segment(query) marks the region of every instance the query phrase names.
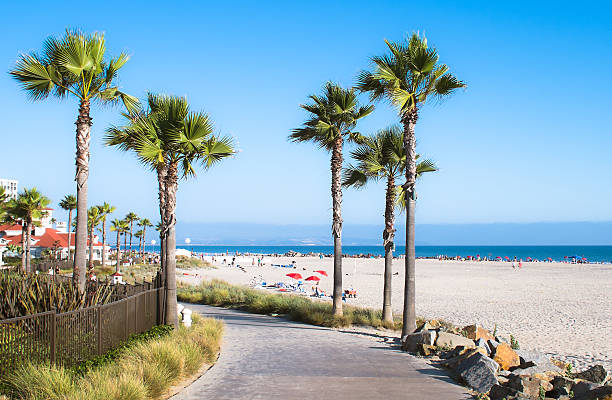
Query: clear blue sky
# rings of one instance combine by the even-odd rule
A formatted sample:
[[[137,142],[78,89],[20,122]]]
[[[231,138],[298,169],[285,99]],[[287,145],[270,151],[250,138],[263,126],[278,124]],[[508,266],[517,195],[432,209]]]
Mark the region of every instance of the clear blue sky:
[[[199,2],[111,1],[100,3],[66,1],[59,4],[29,1],[27,13],[20,2],[4,3],[0,26],[0,105],[2,112],[0,177],[17,178],[21,187],[37,186],[57,204],[62,195],[73,192],[76,100],[31,102],[7,73],[21,52],[39,51],[44,39],[69,27],[106,32],[108,55],[127,50],[132,57],[121,72],[120,83],[124,90],[143,99],[147,91],[187,96],[194,108],[209,112],[221,133],[236,136],[243,152],[194,181],[180,183],[178,219],[191,222],[253,222],[323,224],[330,220],[329,155],[311,145],[289,143],[286,136],[306,118],[299,106],[328,79],[350,86],[359,70],[368,67],[368,57],[385,52],[384,39],[398,40],[415,29],[425,33],[442,58],[469,87],[445,102],[424,107],[417,129],[420,152],[437,161],[441,171],[419,182],[418,222],[425,223],[452,223],[611,220],[612,79],[608,70],[612,62],[612,30],[609,18],[612,7],[603,2],[468,2],[443,1],[431,2]],[[90,203],[111,202],[121,215],[131,210],[156,220],[156,178],[140,166],[132,156],[101,145],[103,131],[112,123],[119,123],[118,108],[93,109]],[[345,223],[381,223],[384,198],[383,187],[374,185],[365,190],[345,192],[343,211]],[[382,103],[359,128],[367,133],[397,122],[396,114]]]

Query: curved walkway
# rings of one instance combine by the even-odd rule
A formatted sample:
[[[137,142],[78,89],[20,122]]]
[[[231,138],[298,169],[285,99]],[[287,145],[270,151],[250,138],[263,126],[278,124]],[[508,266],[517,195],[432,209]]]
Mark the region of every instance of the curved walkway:
[[[173,400],[218,399],[314,399],[318,400],[363,399],[411,399],[454,400],[471,398],[463,388],[455,383],[442,371],[431,367],[421,360],[401,351],[397,347],[373,340],[368,333],[350,333],[288,321],[283,319],[202,305],[190,304],[190,308],[204,316],[222,319],[226,326],[221,355],[217,363],[204,375],[172,398]]]

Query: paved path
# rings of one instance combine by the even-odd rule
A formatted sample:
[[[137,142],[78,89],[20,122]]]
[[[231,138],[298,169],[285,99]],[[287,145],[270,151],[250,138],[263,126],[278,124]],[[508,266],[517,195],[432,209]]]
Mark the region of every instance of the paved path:
[[[226,325],[221,355],[216,365],[194,383],[172,398],[173,400],[218,399],[314,399],[318,400],[363,399],[411,399],[454,400],[471,398],[464,389],[456,384],[440,370],[428,366],[424,361],[400,351],[397,347],[374,340],[369,333],[355,334],[288,321],[278,318],[201,305],[188,305],[195,311],[205,316],[223,319]]]

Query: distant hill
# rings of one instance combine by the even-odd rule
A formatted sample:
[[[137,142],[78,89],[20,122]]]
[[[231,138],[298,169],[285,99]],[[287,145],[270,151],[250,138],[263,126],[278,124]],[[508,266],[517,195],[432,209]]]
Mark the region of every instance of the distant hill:
[[[417,225],[417,245],[612,245],[612,222],[559,222],[555,223],[535,223],[447,224],[425,224]],[[190,238],[192,244],[263,245],[331,245],[331,227],[327,225],[284,225],[241,223],[196,223],[179,221],[177,225],[177,243],[182,244],[186,238]],[[343,243],[347,245],[376,245],[382,242],[382,225],[356,225],[344,224]],[[403,226],[399,226],[397,245],[401,243],[405,231]]]

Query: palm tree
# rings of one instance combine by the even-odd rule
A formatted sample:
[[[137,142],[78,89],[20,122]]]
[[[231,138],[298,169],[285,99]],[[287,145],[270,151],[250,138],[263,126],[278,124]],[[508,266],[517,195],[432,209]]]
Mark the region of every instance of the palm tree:
[[[323,95],[310,95],[311,103],[300,106],[311,114],[301,128],[294,129],[289,137],[291,141],[298,142],[312,141],[320,147],[332,153],[331,160],[331,189],[333,208],[333,216],[332,233],[334,241],[334,278],[333,301],[333,315],[342,316],[342,256],[341,241],[342,225],[341,210],[342,196],[341,177],[343,158],[342,149],[345,138],[349,141],[358,142],[360,137],[359,133],[353,131],[358,120],[370,114],[375,109],[372,105],[360,107],[358,102],[356,92],[352,89],[345,89],[333,83],[329,82],[324,85]]]
[[[68,260],[73,260],[71,250],[71,243],[72,221],[72,212],[76,209],[77,205],[77,198],[73,195],[66,195],[59,204],[61,208],[69,212],[68,222],[67,226],[68,234]]]
[[[105,202],[103,204],[98,206],[100,213],[100,222],[102,226],[102,243],[103,247],[102,248],[101,264],[104,268],[106,261],[106,221],[107,217],[115,211],[117,208]]]
[[[138,222],[139,218],[135,213],[131,212],[129,213],[128,213],[124,219],[127,221],[130,227],[129,230],[129,234],[130,238],[129,243],[130,255],[132,252],[132,244],[133,228],[134,222]]]
[[[176,309],[176,239],[175,234],[176,212],[176,197],[179,176],[186,179],[197,175],[194,166],[198,162],[204,169],[208,169],[223,159],[235,154],[232,140],[227,137],[220,137],[213,134],[213,125],[208,115],[202,112],[190,112],[186,98],[149,94],[148,99],[149,110],[127,116],[127,125],[119,128],[113,127],[107,130],[106,145],[117,146],[123,151],[133,150],[143,164],[157,172],[160,213],[163,228],[161,234],[163,251],[165,260],[163,265],[166,291],[166,324],[178,325]]]
[[[42,100],[52,95],[61,99],[70,95],[75,96],[79,103],[79,111],[76,123],[76,155],[77,221],[73,279],[81,292],[85,292],[86,273],[85,269],[86,259],[87,224],[87,199],[90,150],[89,149],[92,120],[90,113],[91,102],[112,103],[122,102],[128,110],[134,110],[138,103],[137,99],[121,91],[114,84],[118,71],[130,58],[124,53],[109,60],[105,59],[105,39],[103,34],[99,33],[88,35],[68,29],[63,37],[49,37],[44,43],[42,53],[22,54],[10,73],[33,100]]]
[[[6,202],[8,199],[9,198],[7,193],[5,191],[4,187],[0,187],[0,210],[3,209],[3,205],[2,203]]]
[[[93,242],[94,232],[97,227],[100,223],[102,219],[101,211],[98,206],[93,206],[88,209],[88,233],[89,249],[89,253],[88,270],[90,271],[94,268],[93,259]]]
[[[21,220],[22,230],[22,271],[31,272],[31,235],[33,227],[38,224],[44,213],[43,209],[49,205],[50,200],[39,192],[35,187],[31,189],[25,189],[16,198],[9,201],[6,208],[7,212],[12,220]]]
[[[138,253],[140,257],[141,255],[142,242],[143,234],[143,230],[138,230],[138,231],[134,233],[134,235],[138,240]]]
[[[343,186],[364,187],[367,182],[386,179],[385,212],[385,227],[382,234],[385,253],[384,283],[383,296],[383,321],[389,323],[393,322],[391,302],[392,292],[392,268],[395,228],[395,209],[398,191],[401,190],[401,186],[396,186],[396,182],[404,172],[406,158],[403,146],[403,132],[400,126],[395,125],[377,132],[376,135],[365,138],[361,146],[351,153],[353,157],[357,162],[356,166],[349,166],[345,171],[343,182]],[[430,159],[417,162],[417,178],[426,172],[432,172],[438,169]],[[421,158],[417,153],[416,159]]]
[[[110,230],[117,232],[116,245],[117,250],[116,261],[116,273],[119,273],[119,269],[121,261],[121,234],[127,230],[127,225],[124,220],[115,219],[111,221],[111,225]]]
[[[143,243],[142,247],[141,256],[144,256],[145,249],[146,243],[146,229],[153,226],[149,219],[145,218],[141,218],[138,224],[142,229],[143,234],[142,235],[142,243]]]
[[[415,297],[415,205],[416,201],[415,184],[417,171],[415,125],[418,119],[420,107],[430,98],[444,98],[459,88],[463,88],[467,86],[448,71],[448,66],[438,63],[439,57],[435,48],[428,47],[426,38],[415,33],[407,40],[397,43],[386,41],[390,53],[372,58],[373,71],[361,71],[358,77],[358,88],[363,92],[368,92],[372,101],[387,99],[397,110],[404,130],[403,143],[406,155],[405,175],[406,179],[404,186],[406,209],[406,233],[405,284],[402,337],[416,330]]]

